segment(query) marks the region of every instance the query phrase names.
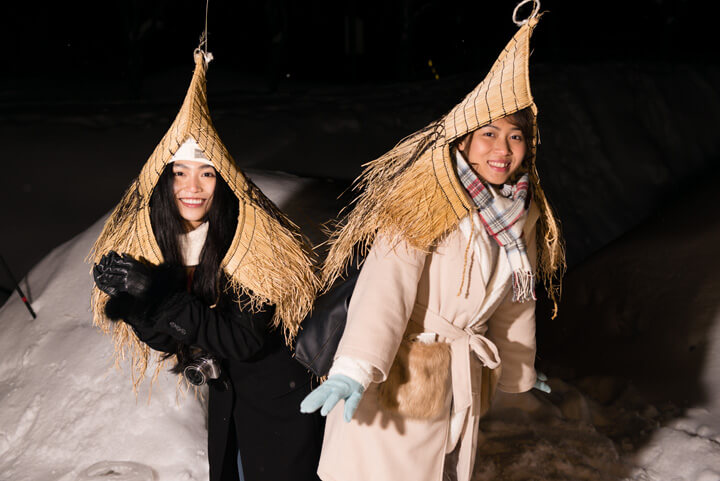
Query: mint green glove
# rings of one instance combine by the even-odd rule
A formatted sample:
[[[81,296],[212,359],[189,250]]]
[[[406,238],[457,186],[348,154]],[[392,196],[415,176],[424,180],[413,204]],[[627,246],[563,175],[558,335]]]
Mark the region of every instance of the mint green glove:
[[[551,389],[549,385],[544,381],[547,381],[547,376],[541,372],[537,372],[537,378],[533,388],[542,391],[546,393],[551,393]]]
[[[340,399],[344,399],[344,421],[350,422],[362,397],[364,389],[360,383],[344,375],[337,374],[331,376],[323,383],[305,397],[300,406],[301,413],[311,413],[322,407],[320,414],[325,416],[333,409]]]

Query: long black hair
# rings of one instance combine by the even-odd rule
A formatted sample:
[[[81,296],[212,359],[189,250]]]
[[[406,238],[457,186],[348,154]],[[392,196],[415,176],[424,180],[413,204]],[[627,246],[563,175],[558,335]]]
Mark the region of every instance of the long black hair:
[[[211,204],[206,219],[209,223],[207,237],[200,256],[200,261],[194,270],[189,291],[208,305],[217,304],[221,293],[227,283],[227,278],[221,269],[220,264],[232,241],[237,227],[239,208],[238,200],[225,181],[216,171],[216,181]],[[172,164],[168,164],[161,175],[150,199],[150,216],[153,232],[163,255],[165,262],[177,265],[184,265],[179,238],[187,232],[186,222],[182,217],[177,206],[174,191],[174,176]],[[192,360],[193,356],[189,346],[179,343],[176,350],[177,364],[171,371],[178,373],[182,372],[186,364]],[[173,355],[168,353],[165,357]]]
[[[207,237],[200,256],[200,262],[194,271],[190,291],[209,305],[216,304],[221,289],[225,287],[226,279],[220,268],[220,264],[231,243],[237,227],[239,208],[238,200],[223,178],[216,171],[216,180],[213,198],[206,219],[209,223]],[[168,164],[160,177],[150,200],[150,215],[153,232],[166,262],[179,265],[183,265],[183,258],[180,247],[179,236],[186,233],[186,223],[181,216],[176,203],[173,186],[174,178],[172,164]]]

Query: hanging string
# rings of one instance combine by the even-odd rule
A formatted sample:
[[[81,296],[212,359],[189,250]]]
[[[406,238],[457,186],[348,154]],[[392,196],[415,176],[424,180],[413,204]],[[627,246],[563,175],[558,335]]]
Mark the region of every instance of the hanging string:
[[[513,12],[513,22],[519,27],[527,23],[531,19],[537,16],[540,9],[540,0],[523,0],[516,6]],[[530,15],[525,19],[521,21],[517,21],[517,15],[520,8],[524,5],[529,2],[533,2],[533,9]]]
[[[213,55],[208,50],[208,18],[209,4],[209,0],[206,0],[205,21],[204,30],[200,38],[200,42],[195,52],[201,52],[204,57],[206,65],[213,59]]]

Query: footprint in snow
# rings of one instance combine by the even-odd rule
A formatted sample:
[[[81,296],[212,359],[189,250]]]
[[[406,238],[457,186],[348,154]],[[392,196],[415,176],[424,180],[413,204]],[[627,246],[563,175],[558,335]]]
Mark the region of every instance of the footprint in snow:
[[[153,481],[156,479],[152,468],[146,465],[134,462],[116,461],[103,461],[94,464],[87,468],[78,475],[75,481],[100,481],[104,480],[121,481]]]

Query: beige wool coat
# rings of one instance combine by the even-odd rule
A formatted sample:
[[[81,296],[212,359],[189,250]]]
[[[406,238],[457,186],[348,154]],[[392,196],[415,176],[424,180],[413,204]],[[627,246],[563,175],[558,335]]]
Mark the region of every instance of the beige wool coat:
[[[417,250],[400,241],[392,241],[378,235],[365,261],[350,303],[346,328],[336,355],[359,360],[372,366],[374,379],[366,390],[351,423],[344,422],[342,405],[329,412],[318,473],[323,481],[441,481],[446,470],[452,480],[469,481],[474,463],[479,418],[487,409],[495,386],[506,392],[525,392],[535,384],[535,302],[512,303],[511,271],[504,251],[485,232],[476,215],[469,215],[430,252]],[[447,378],[447,396],[431,419],[419,419],[400,414],[380,402],[379,394],[390,372],[401,342],[415,339],[421,333],[449,346],[450,362],[436,376]],[[540,209],[532,202],[523,232],[529,258],[535,270],[537,256],[536,229]],[[419,387],[422,396],[431,396],[444,387],[437,384]]]

